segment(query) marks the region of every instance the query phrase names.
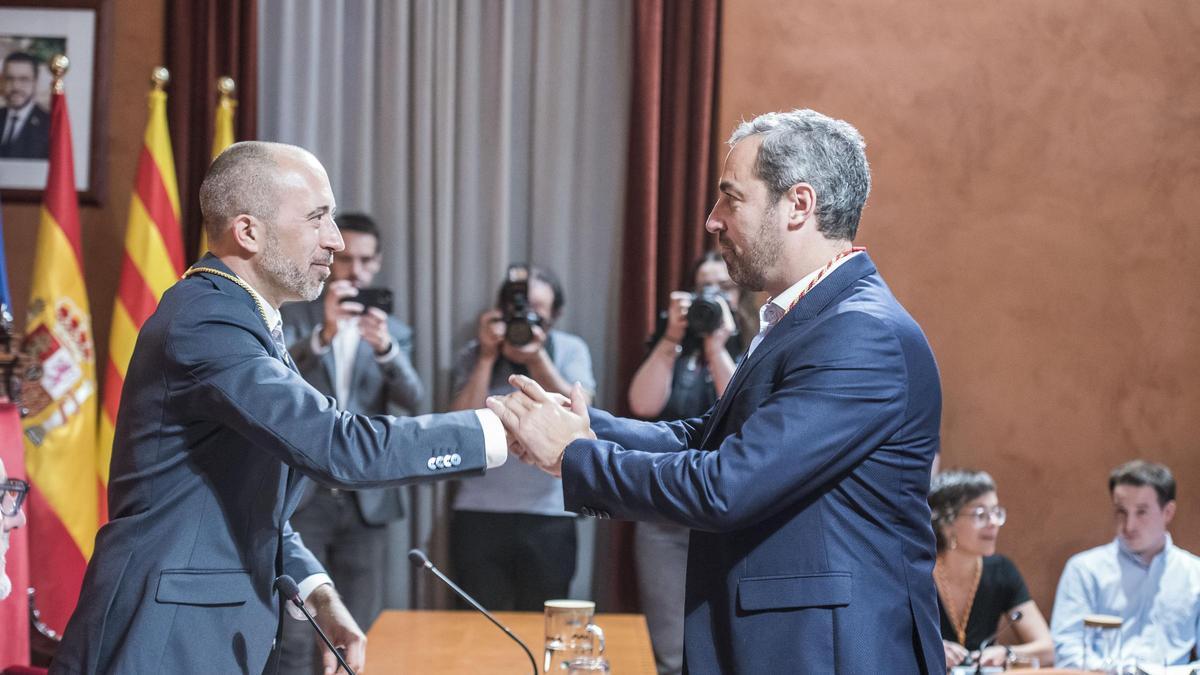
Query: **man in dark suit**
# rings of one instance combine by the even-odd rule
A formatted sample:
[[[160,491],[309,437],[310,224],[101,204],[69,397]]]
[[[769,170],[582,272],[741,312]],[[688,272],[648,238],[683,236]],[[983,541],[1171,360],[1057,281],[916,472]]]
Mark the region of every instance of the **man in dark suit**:
[[[50,114],[35,103],[36,87],[40,64],[36,57],[23,52],[14,52],[5,57],[0,73],[0,81],[6,106],[0,108],[0,158],[23,159],[47,159],[49,154]]]
[[[380,309],[353,302],[359,289],[369,287],[382,264],[379,228],[369,216],[351,213],[336,218],[346,248],[334,254],[329,283],[321,297],[311,302],[286,304],[282,309],[285,339],[301,376],[319,391],[335,398],[340,409],[361,414],[410,414],[421,402],[424,388],[411,362],[412,330]],[[387,575],[387,524],[403,517],[403,488],[351,491],[317,486],[311,489],[290,521],[307,546],[332,577],[353,618],[366,631],[383,609]],[[282,663],[286,672],[312,672],[318,650],[325,649],[309,626],[286,622]]]
[[[411,418],[368,417],[340,411],[334,401],[305,382],[285,350],[278,308],[283,302],[316,298],[343,243],[333,219],[334,199],[326,173],[315,157],[298,147],[248,141],[232,145],[214,161],[200,189],[201,210],[212,250],[167,292],[140,332],[127,372],[117,421],[109,488],[110,521],[98,533],[77,606],[51,670],[55,673],[277,673],[271,645],[280,636],[283,600],[271,588],[277,575],[287,574],[299,581],[301,595],[356,671],[365,661],[365,638],[323,570],[288,523],[305,489],[305,475],[331,487],[357,489],[476,474],[503,461],[504,432],[491,413],[472,412]]]
[[[686,588],[685,673],[944,673],[933,573],[935,550],[926,496],[939,439],[941,395],[934,357],[920,328],[895,299],[865,252],[851,246],[871,183],[863,139],[851,125],[808,110],[763,115],[735,130],[707,230],[717,235],[732,279],[744,288],[767,291],[772,299],[760,309],[760,329],[719,402],[702,417],[670,423],[638,422],[588,410],[576,395],[567,408],[527,378],[513,378],[522,392],[488,402],[520,443],[522,457],[562,476],[566,507],[587,515],[678,523],[691,528]]]

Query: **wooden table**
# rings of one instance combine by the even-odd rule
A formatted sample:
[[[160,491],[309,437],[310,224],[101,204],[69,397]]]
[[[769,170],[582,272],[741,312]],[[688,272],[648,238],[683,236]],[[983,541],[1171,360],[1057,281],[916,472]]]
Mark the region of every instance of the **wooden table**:
[[[481,615],[473,611],[384,611],[368,632],[367,674],[443,675],[468,674],[526,675],[532,670],[522,649]],[[655,675],[655,666],[645,618],[636,614],[598,614],[594,622],[605,631],[607,656],[613,675]],[[543,615],[539,612],[496,612],[494,616],[528,645],[540,667],[543,656],[544,632]]]

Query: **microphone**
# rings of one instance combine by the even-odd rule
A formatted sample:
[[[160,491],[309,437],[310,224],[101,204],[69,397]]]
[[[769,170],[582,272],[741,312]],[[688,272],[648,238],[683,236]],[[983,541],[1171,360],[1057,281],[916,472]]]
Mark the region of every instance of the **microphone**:
[[[334,654],[341,668],[344,668],[349,675],[356,675],[345,661],[340,651],[335,647],[321,628],[316,622],[305,606],[303,600],[300,596],[298,585],[290,575],[284,574],[275,579],[274,586],[281,596],[298,607],[307,620],[320,636],[329,650]]]
[[[419,549],[414,548],[408,552],[409,561],[416,567],[430,570],[434,575],[452,589],[456,594],[467,602],[490,621],[523,649],[529,658],[534,675],[541,675],[536,660],[527,645],[516,636],[513,632],[503,625],[479,603],[445,575],[435,566],[431,563],[425,553]]]
[[[979,648],[973,654],[976,661],[975,675],[981,675],[982,671],[981,657],[984,650],[992,645],[1001,632],[1013,624],[1020,621],[1023,617],[1023,613],[1018,610],[1014,610],[1006,615],[996,631],[990,636],[981,642]]]

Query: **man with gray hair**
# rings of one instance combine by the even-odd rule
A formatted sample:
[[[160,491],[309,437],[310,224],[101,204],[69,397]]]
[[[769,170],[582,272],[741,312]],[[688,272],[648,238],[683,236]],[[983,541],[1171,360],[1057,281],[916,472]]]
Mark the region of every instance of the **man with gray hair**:
[[[941,402],[939,378],[931,350],[920,328],[893,296],[864,250],[852,246],[871,182],[863,139],[851,125],[810,110],[762,115],[735,130],[706,229],[717,236],[732,279],[742,287],[771,294],[760,312],[760,329],[717,404],[702,417],[663,424],[626,420],[587,408],[577,387],[567,408],[527,377],[512,377],[519,392],[487,401],[505,424],[522,459],[562,477],[566,508],[584,515],[677,523],[691,529],[686,586],[685,673],[945,673],[932,571],[936,552],[927,501],[931,464],[938,448]]]
[[[199,192],[211,250],[168,291],[141,330],[127,372],[117,420],[109,485],[110,522],[99,531],[77,606],[51,670],[55,673],[277,673],[277,653],[271,650],[282,630],[281,609],[289,598],[302,599],[356,672],[365,664],[365,639],[324,571],[289,525],[309,477],[331,488],[358,489],[478,474],[504,462],[507,452],[505,432],[490,411],[475,411],[411,418],[357,415],[337,409],[336,402],[304,382],[284,347],[279,306],[284,302],[316,299],[330,273],[331,257],[345,245],[334,221],[335,200],[324,167],[304,149],[281,144],[249,142],[232,145],[214,161]],[[325,673],[334,673],[335,658],[325,654]],[[283,575],[295,578],[291,588],[274,582]],[[303,619],[295,605],[286,605],[293,618]]]

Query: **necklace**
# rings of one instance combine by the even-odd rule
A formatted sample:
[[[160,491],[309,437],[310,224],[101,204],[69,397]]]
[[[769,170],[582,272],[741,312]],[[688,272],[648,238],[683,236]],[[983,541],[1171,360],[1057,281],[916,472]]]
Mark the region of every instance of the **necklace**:
[[[966,628],[979,586],[982,573],[982,557],[976,559],[976,568],[974,578],[969,593],[966,598],[959,616],[952,615],[950,602],[955,598],[949,591],[953,590],[951,585],[945,576],[944,565],[935,563],[934,575],[936,584],[940,593],[946,601],[946,613],[951,619],[959,644],[965,646],[966,642]]]
[[[867,250],[863,247],[853,247],[839,253],[827,263],[801,292],[790,304],[785,314],[791,311],[823,278],[839,261],[856,253]]]
[[[245,281],[234,275],[215,269],[207,267],[191,267],[184,273],[183,277],[186,278],[198,273],[205,273],[210,274],[224,278],[236,284],[248,293],[255,304],[257,309],[265,324],[267,324],[269,330],[271,327],[268,315],[263,305],[258,296]]]

